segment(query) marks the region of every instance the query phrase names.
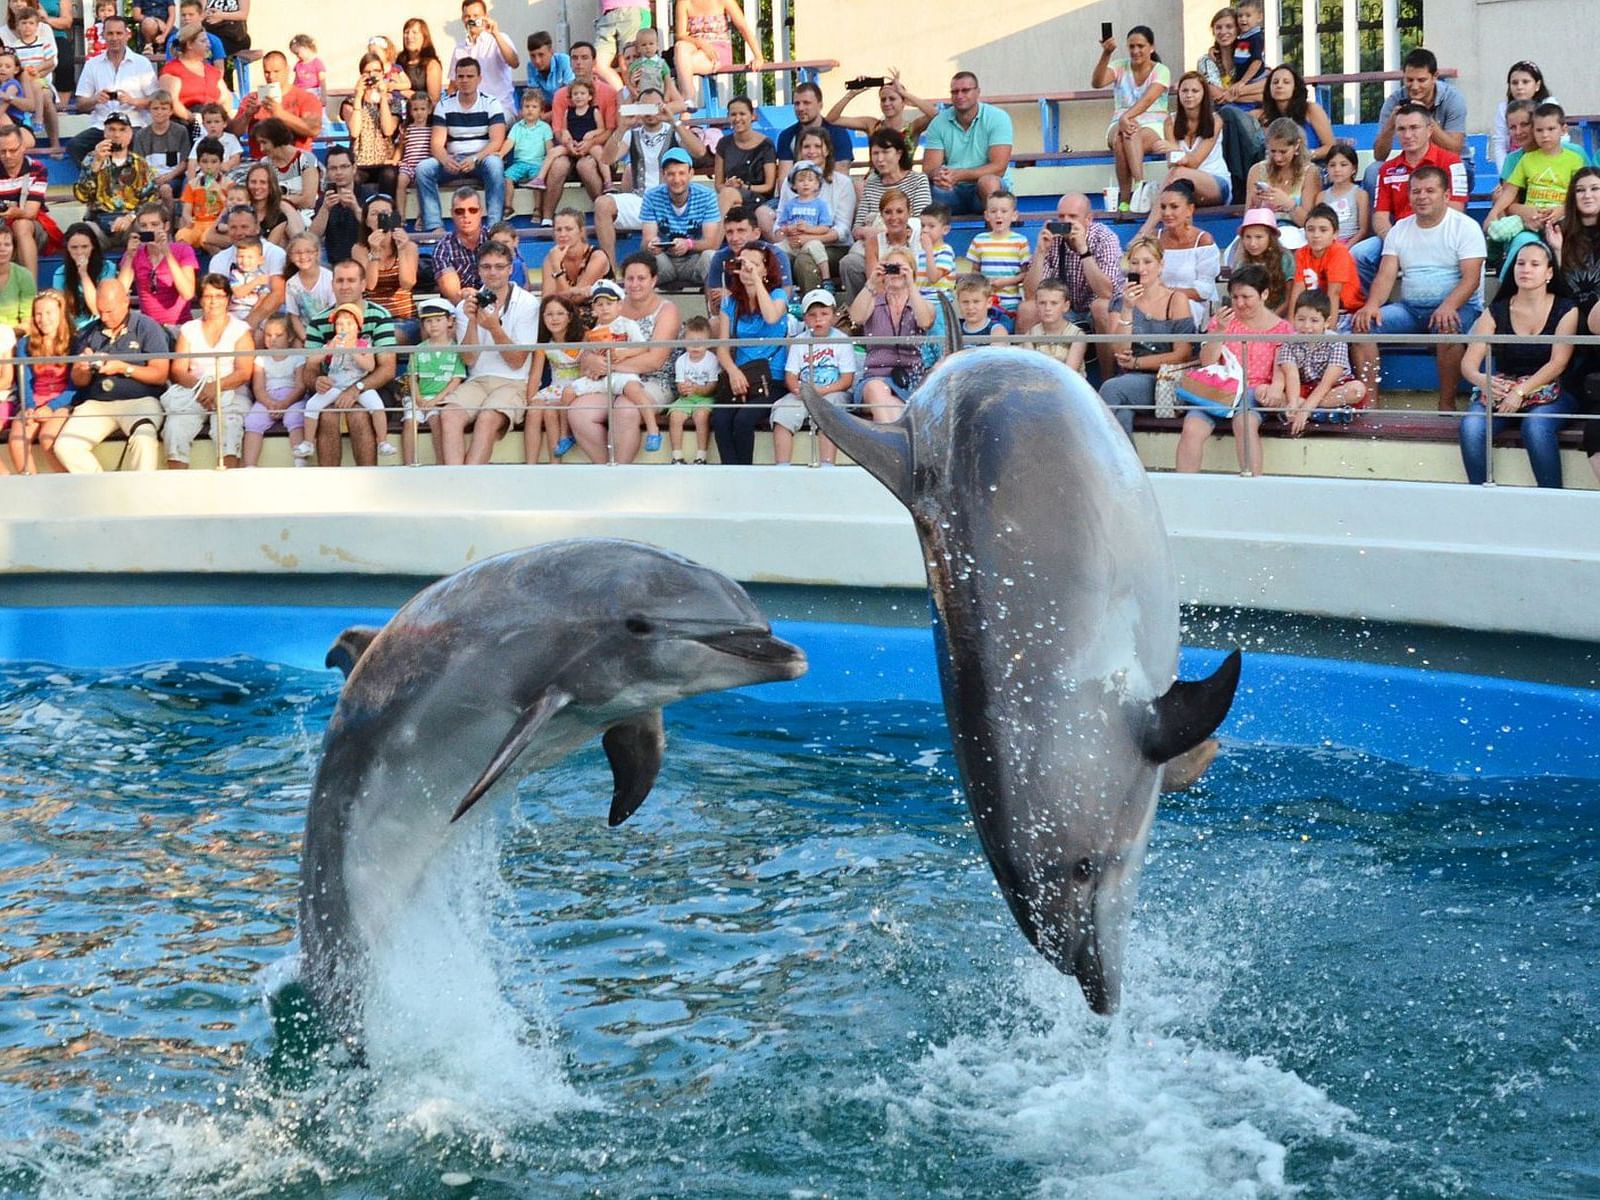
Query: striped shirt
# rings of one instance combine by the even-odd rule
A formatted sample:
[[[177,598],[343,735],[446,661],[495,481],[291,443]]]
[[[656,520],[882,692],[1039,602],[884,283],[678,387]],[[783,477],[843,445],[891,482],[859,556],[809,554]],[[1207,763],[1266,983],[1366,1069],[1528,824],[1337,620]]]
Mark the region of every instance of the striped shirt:
[[[641,223],[655,223],[658,237],[664,240],[678,237],[701,238],[704,227],[722,221],[716,194],[710,187],[691,182],[682,209],[674,205],[667,185],[660,185],[647,191],[642,200],[640,217]]]
[[[473,104],[464,108],[458,96],[445,98],[435,110],[430,120],[430,127],[447,129],[446,151],[451,157],[462,159],[478,153],[488,146],[493,126],[498,125],[504,129],[507,123],[504,110],[499,101],[480,91]]]
[[[885,184],[875,171],[867,175],[863,183],[861,200],[856,213],[857,226],[866,226],[874,223],[879,213],[882,192],[892,189],[900,191],[908,198],[911,217],[918,217],[932,201],[930,184],[927,176],[920,172],[912,172],[895,184]]]
[[[370,301],[365,301],[362,335],[374,348],[395,346],[394,319],[386,309]],[[323,347],[333,336],[332,314],[335,308],[331,307],[318,317],[306,323],[305,345],[309,347]]]
[[[987,278],[1001,278],[1022,275],[1030,256],[1030,248],[1027,238],[1013,231],[998,233],[987,230],[973,237],[966,255],[977,270]],[[1020,281],[996,287],[996,296],[1003,310],[1009,313],[1016,311],[1023,296]]]
[[[38,202],[41,212],[45,211],[48,180],[46,167],[34,159],[23,157],[19,174],[14,177],[0,178],[0,207],[19,206],[32,202]],[[0,174],[7,174],[6,168],[0,164]]]

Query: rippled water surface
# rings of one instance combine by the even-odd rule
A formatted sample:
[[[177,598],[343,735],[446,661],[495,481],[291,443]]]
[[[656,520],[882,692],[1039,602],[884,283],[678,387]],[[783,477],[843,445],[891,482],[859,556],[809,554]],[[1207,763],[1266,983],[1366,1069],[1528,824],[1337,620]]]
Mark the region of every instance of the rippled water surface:
[[[109,670],[14,666],[0,671],[0,807],[0,1195],[35,1197],[807,1197],[1600,1196],[1600,914],[1600,798],[1592,781],[1476,782],[1425,774],[1350,753],[1230,745],[1201,790],[1164,802],[1145,876],[1124,1012],[1106,1023],[1026,947],[1005,913],[955,788],[941,712],[927,704],[788,705],[726,695],[669,711],[669,755],[657,790],[625,828],[605,828],[610,776],[597,747],[528,782],[499,829],[463,846],[446,882],[477,943],[419,928],[388,979],[416,1042],[360,1071],[311,1070],[275,1043],[264,996],[287,971],[302,815],[335,677],[247,659]]]

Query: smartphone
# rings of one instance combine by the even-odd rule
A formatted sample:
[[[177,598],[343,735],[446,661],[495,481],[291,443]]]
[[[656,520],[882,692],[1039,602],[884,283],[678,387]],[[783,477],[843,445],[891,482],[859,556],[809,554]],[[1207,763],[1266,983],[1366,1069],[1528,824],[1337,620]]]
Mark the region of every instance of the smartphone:
[[[1131,270],[1125,270],[1125,280],[1129,284],[1137,284],[1141,281],[1138,272]]]
[[[1048,232],[1060,236],[1065,236],[1070,233],[1071,227],[1071,223],[1063,220],[1048,220],[1045,227]]]
[[[904,269],[902,264],[898,263],[886,263],[883,267],[883,271],[885,275],[898,275],[902,274]]]
[[[137,232],[137,239],[142,243],[153,243],[156,239],[157,235],[154,231],[142,230]]]
[[[1264,180],[1258,180],[1255,186],[1258,191],[1266,191],[1270,190],[1270,185],[1268,181]]]
[[[619,115],[629,117],[642,117],[651,115],[659,110],[659,106],[654,104],[629,103],[620,105],[618,109]]]
[[[1100,40],[1102,44],[1106,41],[1111,40],[1113,36],[1113,26],[1112,22],[1107,21],[1101,23],[1100,30]]]
[[[270,82],[263,85],[260,90],[261,99],[265,102],[281,102],[283,97],[283,91],[280,83]]]

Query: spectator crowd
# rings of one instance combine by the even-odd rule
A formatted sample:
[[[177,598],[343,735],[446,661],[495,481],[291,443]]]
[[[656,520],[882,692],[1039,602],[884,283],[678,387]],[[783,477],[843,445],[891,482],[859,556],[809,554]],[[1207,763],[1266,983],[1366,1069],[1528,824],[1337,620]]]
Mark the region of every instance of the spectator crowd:
[[[487,463],[500,440],[520,429],[527,462],[559,462],[577,446],[592,460],[623,462],[664,449],[673,463],[751,463],[757,431],[770,427],[779,462],[792,458],[802,383],[876,421],[894,421],[947,338],[981,338],[1036,349],[1095,377],[1108,406],[1130,434],[1136,410],[1181,418],[1176,468],[1197,471],[1210,434],[1231,429],[1242,474],[1262,472],[1261,432],[1270,422],[1292,437],[1380,402],[1379,345],[1340,335],[1434,333],[1440,409],[1455,410],[1462,380],[1472,389],[1459,431],[1466,477],[1482,481],[1488,431],[1518,425],[1540,486],[1561,486],[1561,421],[1585,406],[1589,347],[1481,342],[1487,335],[1600,334],[1600,182],[1534,62],[1513,65],[1483,163],[1467,146],[1467,103],[1425,48],[1407,55],[1400,84],[1383,102],[1366,170],[1292,64],[1268,64],[1259,0],[1215,13],[1211,46],[1187,72],[1166,65],[1149,26],[1106,37],[1087,83],[1112,94],[1105,207],[1069,192],[1030,238],[1018,207],[1013,123],[968,70],[955,73],[943,103],[912,95],[897,73],[851,81],[830,108],[817,82],[793,88],[793,123],[769,140],[749,99],[734,97],[722,122],[695,119],[701,78],[761,60],[758,40],[734,0],[679,0],[670,42],[650,24],[648,0],[602,0],[593,38],[559,50],[547,32],[514,45],[483,0],[461,3],[461,36],[446,54],[421,18],[369,41],[350,86],[335,88],[309,34],[258,57],[256,87],[240,87],[237,55],[249,47],[249,0],[97,0],[77,58],[71,0],[10,0],[0,53],[0,391],[12,472],[100,470],[95,445],[120,431],[126,469],[182,468],[205,428],[228,465],[255,466],[266,434],[286,433],[296,463],[340,463],[346,434],[357,463],[416,459],[421,428],[442,463]],[[49,209],[49,158],[71,161],[82,218],[62,230]],[[1199,209],[1232,205],[1240,216],[1225,246],[1195,222]],[[708,316],[683,319],[670,294],[702,291]],[[531,192],[532,230],[510,223],[517,190]],[[1474,183],[1485,192],[1496,174],[1486,219],[1466,216]],[[1600,476],[1600,421],[1584,423],[1584,448]],[[562,200],[569,182],[591,197],[592,223]],[[958,256],[951,230],[973,218],[983,224]],[[534,287],[522,259],[523,241],[544,251]],[[618,239],[637,233],[641,249],[622,256]],[[858,351],[851,337],[900,339]],[[869,92],[878,112],[846,115]],[[83,125],[63,139],[63,108]]]

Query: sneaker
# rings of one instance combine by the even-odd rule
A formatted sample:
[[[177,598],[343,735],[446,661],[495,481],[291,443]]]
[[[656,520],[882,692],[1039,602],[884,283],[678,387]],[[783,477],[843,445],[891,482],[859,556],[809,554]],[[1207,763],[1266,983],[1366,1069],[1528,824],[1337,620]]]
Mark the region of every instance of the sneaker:
[[[1151,209],[1155,193],[1154,185],[1148,179],[1137,184],[1130,201],[1130,209],[1133,213],[1147,214]]]
[[[644,448],[646,452],[655,452],[661,450],[663,439],[661,434],[659,432],[647,435],[644,441]]]
[[[293,456],[297,459],[309,459],[315,452],[315,447],[308,441],[302,441],[293,446],[292,451]]]
[[[398,456],[399,452],[398,448],[390,441],[384,440],[377,445],[377,452],[380,457],[394,457]]]
[[[543,218],[539,223],[540,228],[553,228],[553,218]]]
[[[706,455],[703,451],[699,453],[697,453],[693,461],[693,465],[707,465],[708,460]]]
[[[671,455],[670,461],[672,465],[687,465],[687,462],[683,454],[679,451],[673,451]]]
[[[554,446],[553,453],[555,457],[562,457],[574,448],[575,444],[575,439],[570,436],[564,436]]]

